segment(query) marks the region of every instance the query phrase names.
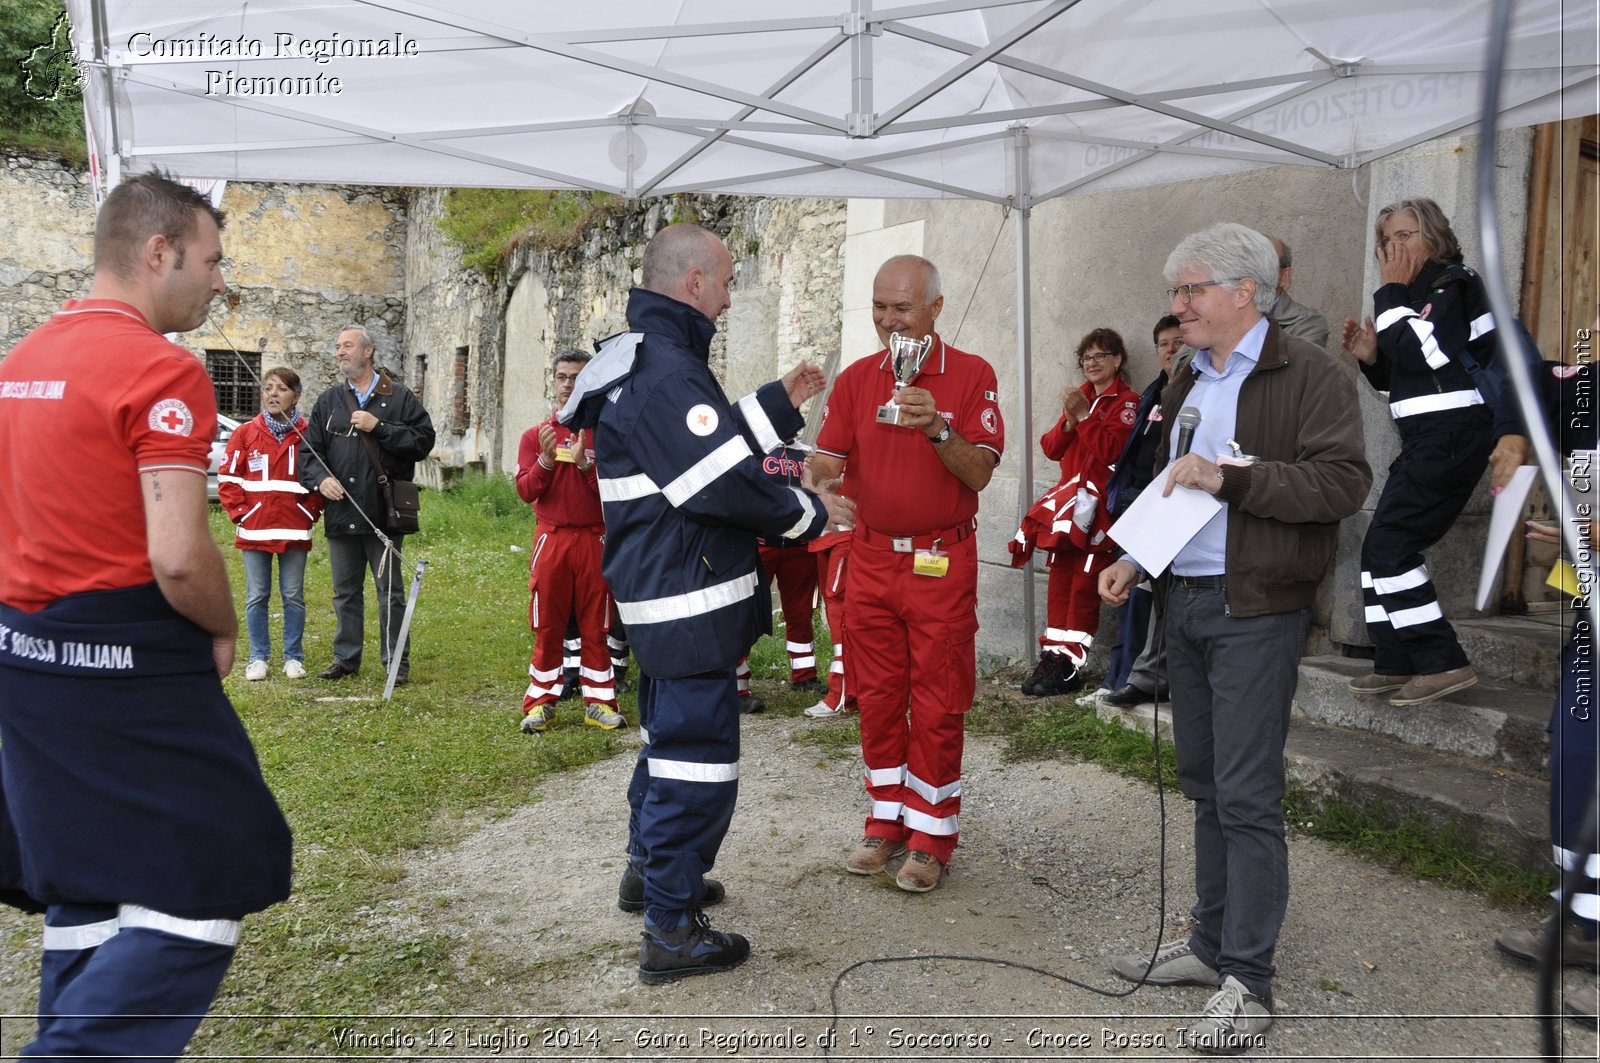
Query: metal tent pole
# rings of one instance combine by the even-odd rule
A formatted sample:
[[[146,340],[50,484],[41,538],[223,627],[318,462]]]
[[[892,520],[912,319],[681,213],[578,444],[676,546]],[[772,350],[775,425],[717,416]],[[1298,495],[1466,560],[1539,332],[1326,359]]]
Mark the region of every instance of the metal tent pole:
[[[1022,428],[1017,509],[1018,527],[1033,502],[1033,450],[1031,338],[1031,271],[1030,248],[1031,184],[1029,165],[1029,138],[1025,126],[1012,126],[1011,145],[1013,172],[1013,204],[1016,211],[1017,298],[1017,345],[1018,397]],[[1022,605],[1026,643],[1021,654],[1030,666],[1036,663],[1038,649],[1033,564],[1031,559],[1020,570],[1022,585]]]

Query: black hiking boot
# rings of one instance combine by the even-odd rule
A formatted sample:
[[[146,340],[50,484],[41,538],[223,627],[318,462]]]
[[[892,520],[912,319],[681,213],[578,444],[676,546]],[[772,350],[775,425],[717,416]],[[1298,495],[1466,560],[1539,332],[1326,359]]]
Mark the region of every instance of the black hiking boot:
[[[627,865],[620,881],[618,892],[618,908],[625,912],[642,912],[646,906],[644,878],[639,866],[630,860]],[[726,893],[724,886],[717,880],[706,878],[702,880],[704,889],[700,903],[703,908],[721,903],[725,899]]]
[[[671,929],[657,928],[646,915],[639,953],[639,981],[651,985],[668,983],[687,977],[729,970],[743,964],[749,957],[749,943],[742,935],[714,931],[701,911],[695,909],[677,914],[678,925]]]

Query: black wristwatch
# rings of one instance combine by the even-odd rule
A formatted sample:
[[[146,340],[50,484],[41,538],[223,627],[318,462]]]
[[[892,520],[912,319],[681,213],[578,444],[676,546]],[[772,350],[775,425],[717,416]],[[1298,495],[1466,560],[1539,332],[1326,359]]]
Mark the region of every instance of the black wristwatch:
[[[928,437],[931,443],[935,445],[940,445],[945,443],[952,437],[952,429],[950,423],[946,420],[943,427],[939,433],[933,436]]]

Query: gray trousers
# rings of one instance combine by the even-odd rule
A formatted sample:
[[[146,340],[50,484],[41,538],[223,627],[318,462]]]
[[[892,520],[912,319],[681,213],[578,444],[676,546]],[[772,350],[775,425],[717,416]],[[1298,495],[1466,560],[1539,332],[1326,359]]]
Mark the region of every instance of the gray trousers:
[[[1166,694],[1169,686],[1165,656],[1165,629],[1160,607],[1152,607],[1146,637],[1142,650],[1131,666],[1127,682],[1133,687],[1153,696]]]
[[[334,660],[350,669],[359,670],[362,660],[364,641],[364,610],[366,575],[370,571],[377,589],[380,617],[380,650],[383,667],[387,671],[391,647],[397,642],[404,615],[406,580],[398,558],[392,554],[380,577],[379,567],[385,549],[376,535],[329,536],[327,540],[332,580],[336,627],[334,639]],[[399,675],[407,675],[409,668],[409,644],[402,654]],[[402,548],[403,536],[390,535],[396,549]]]
[[[1285,789],[1283,754],[1309,617],[1306,610],[1247,618],[1228,617],[1222,589],[1186,589],[1174,583],[1166,597],[1166,632],[1177,770],[1183,793],[1194,802],[1196,904],[1192,911],[1197,924],[1189,939],[1196,956],[1226,976],[1232,975],[1257,995],[1270,996],[1274,950],[1288,902],[1288,864],[1282,803]]]

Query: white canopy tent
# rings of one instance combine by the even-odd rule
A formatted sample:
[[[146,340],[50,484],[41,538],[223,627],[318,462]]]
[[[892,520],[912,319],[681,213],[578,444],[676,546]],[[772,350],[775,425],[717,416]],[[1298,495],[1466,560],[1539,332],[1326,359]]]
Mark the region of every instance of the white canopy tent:
[[[1023,439],[1032,439],[1028,219],[1033,205],[1069,193],[1141,186],[1274,165],[1354,168],[1431,139],[1473,131],[1480,104],[1489,6],[1437,0],[944,0],[875,9],[871,0],[702,0],[509,3],[491,0],[67,0],[76,57],[82,67],[92,156],[108,187],[125,170],[159,166],[190,178],[370,184],[591,188],[633,197],[691,191],[790,196],[972,198],[1014,207],[1018,226],[1018,367]],[[1516,126],[1597,112],[1595,0],[1523,0],[1512,23],[1501,124]],[[1033,487],[1031,447],[1022,455],[1022,494]],[[1032,581],[1024,580],[1025,610],[1032,624]]]

